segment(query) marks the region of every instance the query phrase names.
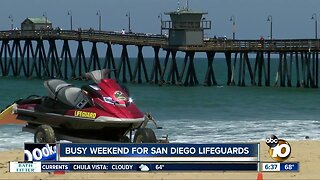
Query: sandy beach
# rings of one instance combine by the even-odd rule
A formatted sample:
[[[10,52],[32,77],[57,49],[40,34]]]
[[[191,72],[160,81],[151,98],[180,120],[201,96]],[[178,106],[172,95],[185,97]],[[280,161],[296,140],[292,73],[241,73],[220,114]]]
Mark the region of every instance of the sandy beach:
[[[1,151],[0,168],[0,179],[257,179],[258,172],[229,172],[214,171],[210,172],[206,171],[182,172],[133,172],[117,173],[113,172],[109,173],[70,173],[62,174],[36,173],[9,173],[8,161],[19,161],[23,160],[23,150],[13,150],[11,151]],[[303,141],[289,141],[292,151],[290,158],[286,161],[296,162],[300,162],[300,172],[263,172],[263,179],[319,179],[320,175],[319,167],[320,161],[320,141],[305,140]],[[261,142],[261,161],[274,162],[270,157],[269,158],[267,145],[263,142]]]

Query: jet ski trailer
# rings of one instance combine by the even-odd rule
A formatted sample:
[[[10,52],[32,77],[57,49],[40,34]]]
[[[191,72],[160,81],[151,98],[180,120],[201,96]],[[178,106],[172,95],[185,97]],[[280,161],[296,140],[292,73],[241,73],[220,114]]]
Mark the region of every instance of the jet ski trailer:
[[[51,126],[43,124],[36,127],[34,126],[26,125],[22,127],[22,131],[32,133],[34,134],[34,143],[54,143],[59,142],[63,140],[69,141],[75,143],[169,143],[168,135],[162,136],[161,138],[157,139],[153,130],[145,127],[149,121],[155,125],[156,129],[162,129],[162,127],[158,126],[153,118],[150,113],[145,113],[145,120],[144,125],[137,129],[131,129],[126,137],[122,138],[117,141],[94,137],[94,136],[89,137],[80,136],[76,134],[66,133],[59,129],[52,128]]]

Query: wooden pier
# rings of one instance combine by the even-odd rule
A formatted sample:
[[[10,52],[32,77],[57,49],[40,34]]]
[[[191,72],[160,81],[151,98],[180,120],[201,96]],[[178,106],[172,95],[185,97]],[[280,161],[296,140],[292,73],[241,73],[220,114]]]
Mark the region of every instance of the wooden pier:
[[[207,86],[216,85],[215,70],[213,63],[216,53],[224,53],[227,67],[226,85],[232,85],[245,86],[246,73],[249,73],[250,81],[252,86],[260,86],[305,87],[318,88],[318,78],[320,43],[319,39],[284,39],[262,40],[242,40],[206,39],[202,45],[195,45],[175,46],[169,45],[167,36],[138,33],[123,34],[114,32],[87,30],[76,31],[58,30],[26,31],[13,30],[9,31],[0,31],[0,75],[5,76],[11,75],[18,76],[45,78],[71,78],[76,79],[80,77],[86,72],[97,69],[105,68],[116,69],[110,76],[122,82],[166,84],[192,86],[201,83]],[[195,67],[195,55],[200,52],[206,52],[208,64],[206,71],[205,79],[198,79]],[[153,67],[146,67],[143,52],[143,47],[152,47],[154,51]],[[278,66],[276,74],[271,74],[270,66],[271,56],[278,56]],[[120,62],[116,63],[113,51],[113,45],[121,45],[122,49],[120,57]],[[128,45],[137,47],[137,53],[136,58],[130,58],[128,54]],[[185,54],[182,66],[178,67],[176,55],[179,51]],[[89,42],[91,46],[90,55],[85,55],[84,42]],[[159,52],[162,48],[166,53],[163,63],[159,60]],[[99,55],[97,46],[102,44],[105,48],[105,53]],[[70,49],[70,42],[77,42],[77,49]],[[271,76],[276,79],[275,84],[271,84]],[[130,61],[135,61],[135,66],[131,68]],[[62,49],[58,48],[57,43],[62,43]],[[72,55],[75,50],[74,58]]]

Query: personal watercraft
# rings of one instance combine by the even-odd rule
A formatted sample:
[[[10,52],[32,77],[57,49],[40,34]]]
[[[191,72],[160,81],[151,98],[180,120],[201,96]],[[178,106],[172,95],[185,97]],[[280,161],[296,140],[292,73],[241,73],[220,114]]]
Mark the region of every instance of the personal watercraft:
[[[17,119],[27,122],[26,129],[33,129],[35,134],[34,141],[38,143],[52,143],[60,139],[56,134],[62,134],[82,138],[122,142],[139,142],[156,143],[156,137],[152,129],[146,128],[148,121],[152,120],[156,124],[154,120],[148,114],[147,116],[138,109],[129,96],[128,90],[117,83],[116,80],[105,78],[111,70],[104,69],[90,72],[85,74],[86,78],[93,80],[94,83],[82,86],[81,88],[74,86],[59,79],[52,79],[44,82],[44,86],[48,93],[48,96],[38,96],[32,95],[25,99],[18,100],[14,109],[15,114],[17,114]],[[132,141],[132,131],[137,130]]]

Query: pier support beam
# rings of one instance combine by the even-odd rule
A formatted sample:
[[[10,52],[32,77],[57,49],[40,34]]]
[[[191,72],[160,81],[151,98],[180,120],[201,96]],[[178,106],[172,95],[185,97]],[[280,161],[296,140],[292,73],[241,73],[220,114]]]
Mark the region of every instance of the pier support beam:
[[[296,85],[297,87],[301,87],[300,79],[300,75],[299,71],[300,73],[299,69],[300,71],[299,66],[299,56],[298,52],[295,52],[295,57],[296,63],[295,61],[296,67],[296,77],[297,81]]]
[[[244,73],[245,71],[245,64],[243,60],[243,53],[240,53],[239,68],[238,82],[238,86],[245,86],[244,81],[243,75],[246,73]]]
[[[319,75],[318,73],[319,69],[319,53],[318,52],[314,52],[316,53],[316,57],[315,62],[316,60],[315,69],[316,69],[315,74],[316,72],[315,77],[315,88],[318,88],[319,87],[318,83],[320,82],[318,81]]]
[[[74,63],[73,62],[71,53],[69,45],[68,40],[64,40],[62,49],[60,58],[61,58],[62,61],[64,61],[64,79],[68,79],[68,71],[69,67],[68,62],[69,62],[71,69],[72,75],[71,73],[71,78],[76,78],[75,71]]]
[[[164,79],[165,74],[167,66],[168,60],[170,56],[170,50],[166,50],[166,56],[164,61],[163,68],[161,74],[159,85],[165,84],[166,83]]]
[[[119,73],[117,69],[116,68],[114,57],[113,55],[111,43],[107,43],[107,49],[106,53],[105,60],[103,67],[113,71],[114,77],[115,78],[119,77],[118,76],[117,74]],[[111,78],[111,75],[112,73],[109,73],[108,76],[108,78]]]
[[[154,58],[151,74],[150,78],[151,82],[152,83],[157,84],[159,83],[158,78],[159,77],[161,77],[161,67],[159,57],[159,53],[160,47],[153,47],[154,51],[154,56],[155,54]]]
[[[15,64],[12,64],[14,68],[11,70],[13,70],[13,74],[15,77],[19,76],[22,69],[23,69],[25,74],[26,74],[26,70],[25,65],[22,58],[22,51],[20,43],[20,40],[16,39],[12,41],[14,42],[13,43],[11,53],[12,58],[9,59],[14,60],[12,59],[16,60],[11,62]],[[20,64],[18,63],[20,60]]]
[[[310,62],[312,73],[312,88],[316,88],[316,52],[312,52],[311,63]]]
[[[187,72],[184,83],[183,84],[185,86],[191,86],[198,85],[199,83],[197,79],[197,78],[194,65],[194,58],[195,52],[191,51],[187,51],[185,55],[184,64],[182,69],[180,73],[178,83],[181,84],[182,84],[182,81],[184,74],[185,68],[187,64],[187,63],[189,59],[189,65],[187,71]]]
[[[61,69],[62,61],[60,61],[60,59],[58,55],[56,46],[55,41],[56,40],[50,39],[49,42],[49,49],[47,59],[47,65],[45,67],[49,68],[50,64],[50,60],[51,62],[51,78],[62,78],[62,74]],[[49,70],[50,72],[50,69]]]
[[[248,54],[248,52],[244,53],[244,58],[248,69],[250,80],[251,78],[251,85],[253,85],[254,87],[255,83],[255,82],[252,69],[251,67],[250,60]],[[243,76],[245,77],[245,72]]]
[[[79,78],[82,77],[83,73],[85,72],[88,72],[88,68],[84,52],[84,50],[82,41],[78,41],[78,48],[77,48],[75,60],[74,65],[75,68],[74,69],[73,74],[75,74],[76,68],[78,64],[78,77],[75,78]],[[82,70],[82,68],[84,68],[84,72]],[[83,66],[82,64],[83,62]]]
[[[127,49],[127,45],[122,45],[123,48],[122,49],[121,57],[119,66],[118,67],[119,72],[118,72],[117,76],[118,74],[117,80],[119,80],[119,78],[121,70],[122,68],[122,82],[125,83],[127,82],[126,75],[126,67],[128,68],[129,74],[130,82],[132,82],[132,74],[131,67],[128,54]]]
[[[35,56],[32,44],[32,41],[30,39],[26,39],[28,40],[25,40],[25,42],[21,58],[21,66],[19,67],[19,71],[20,73],[22,66],[25,70],[26,68],[25,77],[30,77],[30,56],[31,54],[31,58],[32,60]],[[26,58],[26,62],[25,60]]]
[[[262,80],[264,74],[265,84],[266,85],[268,85],[269,80],[268,78],[268,74],[265,65],[264,56],[264,52],[260,51],[262,52],[257,52],[256,57],[255,65],[254,69],[252,85],[256,85],[256,74],[258,74],[258,86],[262,86]],[[267,62],[269,63],[269,61]],[[267,65],[269,66],[269,64]]]
[[[35,69],[36,75],[38,78],[42,78],[41,71],[42,73],[42,68],[44,69],[43,74],[43,76],[48,77],[50,77],[49,70],[48,72],[48,67],[45,67],[47,63],[46,55],[43,43],[43,40],[39,39],[41,40],[37,40],[37,44],[34,57],[32,62],[30,75],[33,75],[33,72]]]
[[[270,86],[270,84],[271,82],[270,83],[271,77],[270,79],[271,75],[270,73],[271,63],[270,65],[271,61],[271,54],[269,51],[267,54],[267,73],[266,77],[267,75],[266,86]]]
[[[291,87],[291,77],[290,73],[288,73],[287,55],[287,54],[282,52],[279,55],[279,61],[278,70],[276,75],[275,86],[279,85],[278,84],[282,87],[287,87],[285,86]]]
[[[167,50],[165,61],[163,67],[164,67],[162,71],[160,83],[160,85],[164,83],[169,84],[176,84],[176,80],[179,80],[179,75],[177,66],[176,61],[176,50]],[[169,73],[167,79],[167,81],[164,81],[164,78],[167,65],[168,61],[170,57],[170,53],[171,55],[171,63]]]
[[[306,73],[306,87],[314,87],[314,80],[312,72],[312,61],[311,52],[306,52],[305,55],[305,67],[307,72]]]
[[[235,52],[233,65],[232,66],[231,71],[229,68],[228,73],[231,73],[231,77],[230,82],[228,85],[233,86],[237,83],[235,83],[236,70],[236,66],[237,62],[238,52]],[[230,60],[231,61],[231,54],[228,56],[230,56],[229,58]],[[232,63],[230,62],[230,64]]]
[[[99,55],[98,56],[97,46],[97,42],[92,42],[92,46],[89,62],[88,67],[88,71],[94,70],[101,69]],[[93,64],[93,68],[91,68],[92,62]]]
[[[138,54],[136,63],[133,74],[133,81],[131,82],[135,83],[136,81],[136,76],[138,72],[138,82],[139,84],[142,83],[141,72],[141,68],[142,66],[146,82],[149,82],[149,80],[146,67],[145,64],[142,51],[143,46],[138,46]]]
[[[167,78],[167,83],[170,84],[176,84],[176,80],[180,79],[179,78],[179,76],[176,60],[176,55],[177,51],[173,50],[172,49],[171,54],[172,56],[170,68],[168,77]]]
[[[8,61],[6,68],[6,71],[7,75],[8,75],[10,71],[10,67],[11,67],[13,75],[16,76],[16,71],[15,64],[13,62],[13,56],[14,46],[15,48],[17,43],[16,41],[15,39],[12,49],[10,49],[10,45],[9,43],[6,45],[9,50],[8,52],[9,58],[8,56],[9,60],[5,60]]]
[[[301,52],[301,61],[302,75],[302,83],[301,83],[303,87],[307,87],[306,78],[306,63],[305,52]]]
[[[8,76],[9,72],[9,65],[7,68],[8,62],[10,60],[11,56],[11,51],[10,47],[9,40],[3,40],[2,43],[0,51],[0,58],[2,74],[4,76]],[[4,57],[3,61],[2,62],[2,57]],[[9,57],[9,60],[8,59]]]
[[[207,70],[205,77],[204,84],[206,86],[217,85],[217,80],[216,82],[213,66],[213,62],[215,54],[215,52],[209,51],[210,52],[206,52],[207,56],[208,63]]]
[[[287,66],[286,69],[287,67],[287,85],[288,87],[292,87],[292,54],[290,54],[289,67],[289,71]],[[286,65],[287,63],[287,52],[285,57]]]
[[[240,53],[239,68],[238,82],[238,86],[245,86],[246,65],[247,62],[248,70],[250,67],[250,77],[251,75],[251,66],[248,58],[247,53],[243,52]]]
[[[251,80],[251,84],[254,85],[255,85],[254,76],[251,66],[248,54],[248,52],[240,52],[239,66],[238,79],[238,86],[245,86],[246,68],[247,66],[249,73],[249,75]],[[236,64],[236,59],[235,57],[234,68]]]
[[[225,57],[227,65],[227,85],[234,85],[233,72],[234,69],[232,67],[231,56],[232,56],[231,52],[226,52],[225,55]]]
[[[4,63],[2,59],[3,55],[3,50],[6,49],[2,46],[4,46],[4,41],[2,41],[0,52],[0,68],[2,76],[5,76],[6,74],[6,69],[5,64],[4,66],[5,60]]]

